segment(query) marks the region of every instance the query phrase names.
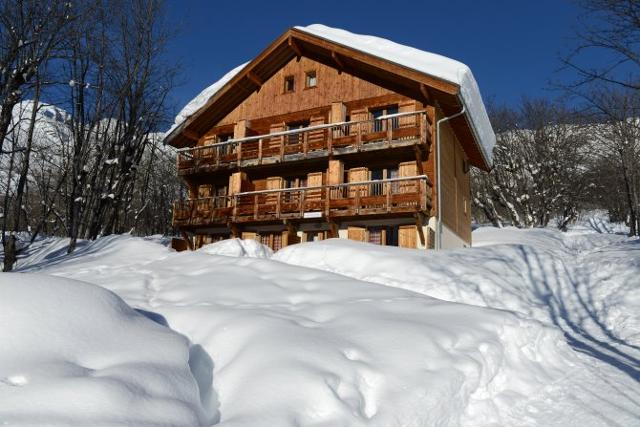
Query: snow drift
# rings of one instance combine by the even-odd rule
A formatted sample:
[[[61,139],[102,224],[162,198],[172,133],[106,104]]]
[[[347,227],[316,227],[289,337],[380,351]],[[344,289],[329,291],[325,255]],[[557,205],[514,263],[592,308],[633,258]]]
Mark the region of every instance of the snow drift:
[[[471,250],[432,252],[378,247],[346,241],[329,241],[291,246],[268,258],[251,258],[237,248],[242,242],[209,245],[216,250],[174,253],[155,240],[116,235],[81,245],[73,257],[64,256],[64,243],[54,239],[39,241],[19,264],[22,271],[44,273],[87,281],[111,289],[135,307],[161,316],[171,328],[187,336],[199,352],[191,368],[199,387],[199,396],[189,395],[189,407],[201,407],[207,422],[228,426],[280,425],[382,426],[557,425],[631,425],[640,415],[637,373],[637,295],[631,277],[640,273],[638,242],[619,236],[579,233],[566,237],[556,232],[484,229],[474,232],[474,239],[488,246]],[[576,274],[583,270],[595,278],[592,284]],[[223,256],[214,253],[227,244],[234,248]],[[596,253],[606,261],[598,269]],[[595,295],[594,304],[583,303]]]
[[[99,287],[67,279],[41,275],[0,274],[0,331],[0,419],[4,424],[53,425],[96,425],[113,424],[146,425],[162,419],[164,423],[179,426],[201,425],[205,420],[199,399],[198,387],[189,369],[189,344],[187,339],[138,314],[113,293]]]
[[[210,255],[223,255],[237,257],[270,258],[273,254],[273,251],[267,246],[255,240],[244,240],[236,238],[232,239],[228,239],[206,245],[199,249],[199,251]]]

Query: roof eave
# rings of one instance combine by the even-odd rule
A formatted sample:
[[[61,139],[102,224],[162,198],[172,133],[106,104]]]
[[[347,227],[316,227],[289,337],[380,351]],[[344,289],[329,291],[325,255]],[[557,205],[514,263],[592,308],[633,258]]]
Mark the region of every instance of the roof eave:
[[[465,108],[465,112],[464,116],[466,120],[473,135],[473,138],[477,148],[481,155],[483,162],[483,167],[479,168],[485,171],[490,171],[492,167],[492,162],[488,158],[483,145],[481,141],[474,121],[468,112],[469,111],[468,107],[461,94],[458,94],[458,99]]]

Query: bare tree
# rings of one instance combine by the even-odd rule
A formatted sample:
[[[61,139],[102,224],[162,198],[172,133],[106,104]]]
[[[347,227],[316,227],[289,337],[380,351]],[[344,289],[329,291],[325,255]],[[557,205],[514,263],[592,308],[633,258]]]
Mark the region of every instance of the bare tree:
[[[13,109],[22,99],[25,90],[41,65],[50,59],[54,55],[65,35],[68,27],[75,15],[70,2],[59,0],[42,1],[38,0],[2,0],[0,4],[0,154],[3,150],[3,145],[12,119]]]
[[[615,91],[600,89],[591,94],[589,98],[595,112],[594,118],[593,135],[597,142],[598,161],[595,167],[598,172],[601,192],[607,196],[601,199],[607,203],[603,206],[629,224],[630,235],[640,235],[640,92],[633,90],[619,90]]]
[[[565,229],[570,222],[575,220],[589,183],[583,179],[585,172],[584,165],[590,153],[590,145],[583,126],[576,121],[576,115],[561,105],[542,101],[529,101],[525,100],[519,112],[503,108],[492,113],[494,125],[497,131],[497,144],[494,150],[494,167],[489,174],[474,174],[473,198],[475,207],[496,226],[502,226],[506,221],[518,227],[546,226],[554,218],[558,218],[559,229]]]
[[[567,55],[561,61],[578,75],[578,79],[570,88],[574,90],[594,82],[602,82],[623,88],[636,90],[640,89],[640,14],[640,0],[579,0],[578,4],[586,11],[581,29],[577,33],[578,45]],[[604,58],[610,58],[604,65],[598,65],[588,62],[584,59],[587,53],[595,53]]]

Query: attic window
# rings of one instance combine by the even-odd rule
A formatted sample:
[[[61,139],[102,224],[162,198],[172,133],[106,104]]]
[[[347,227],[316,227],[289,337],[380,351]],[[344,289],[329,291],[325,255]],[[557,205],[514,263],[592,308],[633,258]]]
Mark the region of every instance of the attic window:
[[[306,88],[310,88],[318,86],[317,85],[317,78],[316,71],[310,71],[306,73]]]
[[[284,92],[287,93],[294,92],[295,88],[295,83],[294,76],[290,75],[284,78]]]

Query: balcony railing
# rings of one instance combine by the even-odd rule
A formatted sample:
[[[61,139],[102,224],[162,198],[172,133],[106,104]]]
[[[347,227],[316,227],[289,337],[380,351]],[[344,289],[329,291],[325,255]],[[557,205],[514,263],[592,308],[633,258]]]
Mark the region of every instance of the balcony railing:
[[[197,226],[218,224],[269,221],[287,219],[295,219],[402,213],[428,212],[431,207],[431,185],[426,175],[419,176],[311,187],[269,190],[239,193],[231,196],[221,196],[180,201],[174,204],[173,226]]]
[[[425,112],[419,111],[388,115],[369,120],[355,121],[327,124],[231,140],[224,142],[182,149],[178,150],[177,160],[179,173],[185,174],[210,171],[220,168],[258,165],[312,157],[346,153],[430,142],[431,125]]]

